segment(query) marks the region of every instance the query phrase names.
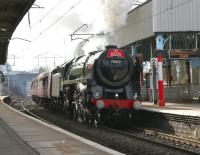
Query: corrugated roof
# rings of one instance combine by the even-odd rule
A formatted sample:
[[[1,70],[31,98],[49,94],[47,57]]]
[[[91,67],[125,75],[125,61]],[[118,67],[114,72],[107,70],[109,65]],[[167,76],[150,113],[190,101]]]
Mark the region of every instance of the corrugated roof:
[[[147,0],[141,4],[137,4],[139,5],[135,7],[128,12],[128,14],[129,14],[138,9],[144,5],[145,5],[153,0]]]

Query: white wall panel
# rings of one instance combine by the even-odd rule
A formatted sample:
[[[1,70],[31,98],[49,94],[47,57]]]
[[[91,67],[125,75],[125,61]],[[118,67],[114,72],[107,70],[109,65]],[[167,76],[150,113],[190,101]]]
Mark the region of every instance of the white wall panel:
[[[153,32],[172,32],[191,31],[200,31],[200,0],[153,0]]]
[[[136,41],[144,39],[154,35],[153,30],[153,25],[152,20],[153,22],[152,15],[152,1],[149,1],[149,2],[137,8],[136,9],[129,13],[126,26],[123,27],[118,30],[113,32],[109,37],[108,35],[108,40],[110,44],[116,44],[121,47]]]

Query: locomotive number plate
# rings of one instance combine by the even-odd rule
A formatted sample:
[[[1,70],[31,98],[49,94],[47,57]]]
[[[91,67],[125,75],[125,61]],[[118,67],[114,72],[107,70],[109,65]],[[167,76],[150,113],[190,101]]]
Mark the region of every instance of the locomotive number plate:
[[[121,60],[110,60],[110,63],[113,64],[121,64]]]

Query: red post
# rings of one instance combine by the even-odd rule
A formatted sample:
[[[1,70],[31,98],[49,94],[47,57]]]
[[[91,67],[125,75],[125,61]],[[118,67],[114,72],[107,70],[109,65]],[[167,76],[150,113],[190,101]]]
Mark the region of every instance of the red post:
[[[158,94],[159,102],[159,106],[165,106],[164,92],[163,81],[163,72],[162,67],[163,59],[162,55],[158,55],[157,57],[158,67]]]

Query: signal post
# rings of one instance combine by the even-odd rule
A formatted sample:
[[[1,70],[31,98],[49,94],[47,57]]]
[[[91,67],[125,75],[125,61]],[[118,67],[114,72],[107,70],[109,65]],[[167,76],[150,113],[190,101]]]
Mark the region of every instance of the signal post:
[[[165,106],[164,92],[163,77],[163,56],[164,56],[166,51],[164,50],[164,46],[166,42],[166,40],[164,39],[162,34],[157,34],[156,39],[156,50],[157,66],[158,82],[158,96],[159,106]]]
[[[162,55],[158,55],[157,57],[157,61],[158,67],[157,65],[158,69],[158,92],[159,102],[159,106],[165,106],[164,93],[163,78],[163,72],[162,68],[163,64],[162,66],[163,61],[163,57]]]

